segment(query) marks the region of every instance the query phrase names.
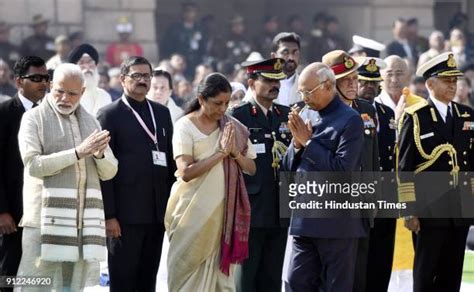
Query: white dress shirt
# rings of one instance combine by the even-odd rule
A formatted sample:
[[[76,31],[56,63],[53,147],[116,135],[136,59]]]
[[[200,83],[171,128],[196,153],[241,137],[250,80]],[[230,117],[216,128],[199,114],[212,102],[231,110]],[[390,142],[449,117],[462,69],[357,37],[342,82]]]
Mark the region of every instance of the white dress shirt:
[[[26,111],[30,110],[33,106],[34,103],[25,97],[20,93],[18,91],[18,95],[21,102],[25,110]]]
[[[288,106],[293,103],[292,98],[293,95],[292,90],[296,81],[296,74],[293,74],[291,77],[286,79],[280,80],[280,90],[277,99],[274,101],[280,104]]]
[[[430,98],[434,104],[437,110],[441,116],[444,122],[446,122],[446,118],[448,110],[448,108],[452,108],[452,104],[450,101],[448,105],[438,100],[432,96],[430,95],[429,99]],[[452,111],[451,109],[451,113],[452,115]]]
[[[386,91],[382,90],[380,94],[375,99],[375,101],[380,103],[389,107],[395,112],[396,110],[396,106],[397,106],[390,96]]]

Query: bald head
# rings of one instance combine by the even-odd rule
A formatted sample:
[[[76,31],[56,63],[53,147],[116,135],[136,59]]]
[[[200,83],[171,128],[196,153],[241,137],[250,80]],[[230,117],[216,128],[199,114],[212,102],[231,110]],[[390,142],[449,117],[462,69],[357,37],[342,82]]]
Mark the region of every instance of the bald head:
[[[381,75],[383,79],[382,85],[382,89],[391,97],[396,105],[402,94],[403,88],[409,85],[409,70],[408,66],[404,60],[398,56],[392,55],[384,59],[384,60],[387,65],[385,69],[381,70]]]
[[[298,82],[298,89],[302,96],[304,102],[313,110],[320,110],[326,107],[329,102],[331,101],[334,96],[336,91],[335,86],[335,77],[333,71],[326,65],[319,62],[311,64],[304,68],[299,77]]]
[[[301,73],[299,79],[309,79],[309,81],[313,81],[317,83],[323,82],[327,80],[330,84],[335,85],[335,77],[333,72],[328,66],[324,64],[319,62],[315,62],[310,64],[304,68],[304,69]]]

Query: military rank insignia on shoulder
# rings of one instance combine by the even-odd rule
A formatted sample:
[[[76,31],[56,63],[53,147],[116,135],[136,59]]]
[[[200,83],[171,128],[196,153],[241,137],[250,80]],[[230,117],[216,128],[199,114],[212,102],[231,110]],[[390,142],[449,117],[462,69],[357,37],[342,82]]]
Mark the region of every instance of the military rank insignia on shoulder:
[[[405,109],[405,112],[411,115],[412,115],[417,111],[429,105],[427,101],[425,100],[421,100],[423,101],[420,101],[411,106],[410,106]]]

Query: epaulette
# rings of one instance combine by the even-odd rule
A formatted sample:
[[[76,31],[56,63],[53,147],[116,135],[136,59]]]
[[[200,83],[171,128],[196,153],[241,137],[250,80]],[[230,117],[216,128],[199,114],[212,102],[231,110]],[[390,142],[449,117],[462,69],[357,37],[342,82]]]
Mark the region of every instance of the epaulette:
[[[425,100],[421,100],[413,105],[406,108],[405,109],[404,111],[409,114],[412,115],[419,110],[424,107],[429,105],[427,101]]]
[[[232,110],[234,112],[236,112],[242,110],[251,103],[248,101],[246,102],[242,103],[233,107]]]
[[[279,103],[273,102],[273,105],[279,107],[279,108],[288,109],[289,111],[290,107]]]

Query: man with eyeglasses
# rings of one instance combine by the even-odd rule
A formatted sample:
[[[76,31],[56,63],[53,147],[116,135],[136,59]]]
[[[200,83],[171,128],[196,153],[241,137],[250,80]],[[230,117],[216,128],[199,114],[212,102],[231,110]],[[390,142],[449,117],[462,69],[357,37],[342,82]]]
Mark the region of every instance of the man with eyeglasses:
[[[363,122],[359,114],[343,103],[337,92],[335,74],[327,65],[320,63],[312,63],[303,70],[298,81],[299,93],[309,110],[314,111],[315,123],[305,122],[299,115],[297,107],[289,113],[289,125],[293,138],[283,161],[284,170],[306,173],[317,172],[352,172],[360,170],[360,157],[362,152],[364,131]],[[358,238],[367,236],[367,231],[361,218],[339,217],[323,217],[309,218],[292,214],[289,234],[293,236],[290,260],[288,282],[292,291],[352,291],[356,262]],[[311,213],[315,215],[320,213]]]
[[[398,189],[398,196],[401,202],[407,203],[405,226],[413,232],[415,252],[413,274],[414,292],[437,291],[460,291],[466,241],[469,225],[474,223],[474,204],[473,200],[474,180],[472,173],[474,167],[473,136],[474,125],[472,108],[453,101],[457,85],[457,78],[463,75],[458,69],[453,53],[447,52],[435,57],[420,66],[415,74],[423,77],[429,93],[429,98],[405,109],[399,136],[398,166],[400,181]]]
[[[257,156],[256,161],[257,171],[254,176],[245,176],[245,181],[251,205],[251,225],[249,237],[249,256],[236,271],[235,275],[237,291],[241,292],[254,291],[279,291],[281,287],[281,280],[284,252],[287,239],[287,223],[280,219],[279,212],[279,182],[280,162],[291,140],[291,134],[287,126],[289,107],[274,102],[278,96],[281,82],[286,76],[283,71],[285,61],[281,58],[272,58],[264,60],[243,62],[242,66],[246,68],[248,76],[248,84],[251,100],[231,109],[232,115],[247,127],[250,132],[250,139],[256,150]]]
[[[164,230],[164,215],[171,187],[175,180],[174,173],[176,169],[172,149],[173,126],[169,110],[159,103],[145,99],[150,87],[152,75],[152,65],[144,58],[135,56],[127,59],[122,63],[120,79],[125,92],[121,98],[99,110],[98,118],[103,128],[109,130],[111,137],[110,145],[119,162],[118,174],[113,180],[102,183],[108,242],[108,264],[110,279],[110,291],[154,291],[160,259]]]
[[[99,62],[99,55],[96,49],[91,44],[82,44],[71,51],[68,58],[70,63],[77,64],[81,69],[85,77],[85,85],[86,89],[80,101],[82,106],[91,114],[95,116],[100,108],[111,103],[112,99],[109,93],[103,89],[99,87],[100,75],[97,66]]]
[[[44,60],[35,56],[21,57],[14,65],[15,82],[19,92],[13,98],[0,104],[0,276],[15,276],[20,262],[22,251],[22,246],[21,242],[22,230],[18,225],[23,214],[22,196],[23,178],[23,166],[18,147],[18,133],[22,116],[27,111],[36,106],[45,95],[49,86],[49,77]]]

